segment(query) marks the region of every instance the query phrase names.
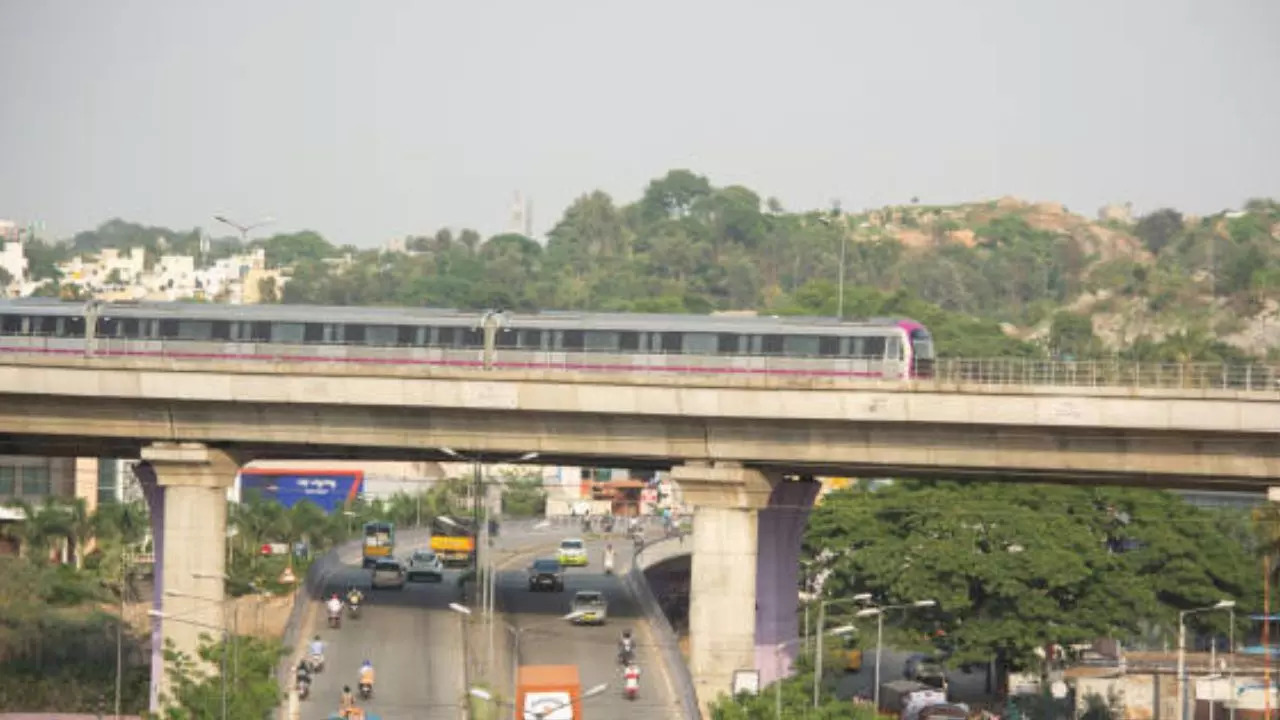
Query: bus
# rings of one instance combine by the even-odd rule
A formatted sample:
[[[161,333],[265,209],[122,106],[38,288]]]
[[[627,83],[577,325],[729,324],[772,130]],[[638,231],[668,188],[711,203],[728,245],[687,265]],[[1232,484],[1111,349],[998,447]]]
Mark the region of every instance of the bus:
[[[380,559],[388,559],[393,556],[395,541],[395,527],[393,523],[376,521],[363,524],[363,543],[362,564],[363,568],[370,568]]]
[[[469,519],[442,516],[432,519],[430,547],[446,566],[466,567],[472,563],[476,547],[474,522]]]

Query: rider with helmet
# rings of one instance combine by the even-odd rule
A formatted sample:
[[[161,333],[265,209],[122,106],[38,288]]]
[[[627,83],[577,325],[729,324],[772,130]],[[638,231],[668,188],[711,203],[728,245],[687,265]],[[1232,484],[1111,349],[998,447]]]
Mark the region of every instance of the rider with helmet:
[[[363,594],[354,584],[348,587],[346,595],[347,603],[351,605],[359,605],[363,599]]]
[[[630,630],[624,630],[621,638],[619,642],[619,657],[623,664],[630,664],[634,656],[635,645]]]

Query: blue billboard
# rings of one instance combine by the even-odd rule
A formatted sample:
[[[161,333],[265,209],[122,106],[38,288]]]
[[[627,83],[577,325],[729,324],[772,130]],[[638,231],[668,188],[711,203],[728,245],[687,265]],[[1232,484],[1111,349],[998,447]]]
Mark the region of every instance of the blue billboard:
[[[349,503],[353,502],[363,491],[364,478],[363,471],[292,470],[284,469],[246,469],[241,472],[239,478],[239,498],[243,501],[252,493],[257,492],[264,500],[275,501],[288,508],[304,500],[314,503],[327,513],[339,512]]]

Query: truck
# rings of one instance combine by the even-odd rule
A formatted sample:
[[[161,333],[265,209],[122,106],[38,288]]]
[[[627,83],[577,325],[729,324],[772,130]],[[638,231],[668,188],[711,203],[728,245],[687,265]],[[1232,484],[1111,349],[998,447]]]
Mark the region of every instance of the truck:
[[[445,567],[468,567],[472,562],[476,547],[474,530],[471,522],[464,519],[457,519],[446,516],[441,516],[432,520],[431,527],[432,534],[429,543],[429,548],[435,553]]]
[[[572,665],[530,665],[519,667],[518,674],[516,706],[520,711],[520,717],[539,717],[545,720],[582,720],[580,695],[581,691],[578,667]]]

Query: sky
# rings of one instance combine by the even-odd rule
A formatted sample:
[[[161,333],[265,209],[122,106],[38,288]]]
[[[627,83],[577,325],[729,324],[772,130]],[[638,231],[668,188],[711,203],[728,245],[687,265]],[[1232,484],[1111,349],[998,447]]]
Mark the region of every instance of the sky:
[[[577,196],[601,188],[622,204],[637,199],[648,182],[673,168],[690,168],[718,185],[743,184],[791,209],[826,207],[835,199],[850,211],[910,201],[938,204],[1018,196],[1092,214],[1105,203],[1131,201],[1138,213],[1169,205],[1191,213],[1215,212],[1254,197],[1280,197],[1280,3],[1270,0],[789,0],[547,0],[419,1],[262,0],[0,0],[0,218],[45,224],[48,236],[65,237],[114,217],[183,229],[214,226],[215,213],[246,221],[276,217],[271,231],[316,230],[335,242],[369,246],[446,227],[473,227],[487,235],[505,231],[516,191],[532,199],[535,232],[546,233]]]

